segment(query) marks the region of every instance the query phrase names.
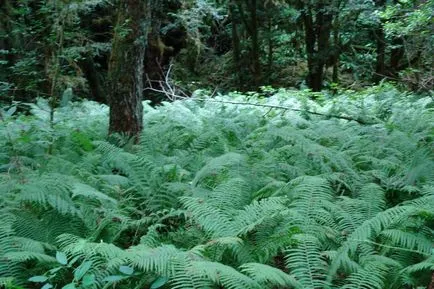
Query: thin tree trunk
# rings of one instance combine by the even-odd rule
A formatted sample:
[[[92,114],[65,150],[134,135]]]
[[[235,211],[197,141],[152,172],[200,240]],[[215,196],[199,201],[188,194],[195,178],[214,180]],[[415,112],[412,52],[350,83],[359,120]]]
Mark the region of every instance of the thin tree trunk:
[[[165,51],[165,46],[160,37],[161,21],[156,17],[157,15],[152,16],[151,26],[150,30],[147,36],[148,41],[145,54],[144,67],[145,71],[144,76],[144,87],[148,88],[153,88],[158,90],[162,90],[160,82],[164,80],[164,69],[163,58]],[[155,105],[161,102],[161,94],[157,94],[150,90],[144,90],[144,98],[151,101],[152,104]],[[149,80],[151,82],[146,82]]]
[[[390,75],[394,76],[398,76],[397,75],[400,69],[400,63],[405,54],[404,38],[399,36],[394,36],[392,39],[391,45],[392,45],[390,56]],[[399,4],[399,0],[394,0],[392,4]],[[399,21],[399,19],[394,19],[395,21]]]
[[[274,50],[273,43],[273,39],[272,35],[273,27],[273,19],[271,13],[271,6],[267,14],[267,19],[268,39],[268,62],[267,66],[268,72],[268,77],[270,81],[270,79],[272,74],[273,58],[273,48]]]
[[[377,49],[376,64],[376,68],[374,80],[377,82],[384,78],[386,73],[385,64],[385,51],[386,47],[385,38],[385,34],[383,28],[384,27],[378,27],[380,28],[376,29],[375,33],[377,40]]]
[[[376,68],[374,77],[374,81],[378,82],[386,76],[385,62],[385,58],[386,42],[385,35],[382,22],[381,22],[375,31],[374,31],[376,39],[377,49],[376,64]],[[385,0],[375,0],[375,6],[379,8],[382,8],[385,4]]]
[[[335,21],[333,29],[333,65],[332,82],[337,84],[338,82],[339,84],[339,68],[340,50],[339,29],[340,29],[339,16],[340,15],[336,15],[335,17]]]
[[[110,108],[109,133],[121,133],[137,139],[143,127],[143,109],[142,105],[143,89],[143,63],[147,42],[147,27],[145,27],[145,17],[149,17],[149,9],[147,1],[127,0],[120,0],[116,27],[112,45],[112,49],[109,64],[109,100]]]
[[[243,83],[242,78],[241,66],[240,59],[241,61],[240,39],[238,33],[238,19],[236,15],[235,16],[236,8],[235,10],[236,6],[235,0],[231,0],[230,4],[229,5],[229,13],[231,18],[232,30],[232,50],[233,60],[235,68],[235,72],[237,76],[239,83],[239,84]]]
[[[319,5],[317,15],[317,30],[316,34],[318,38],[318,78],[317,83],[318,81],[318,91],[322,89],[323,75],[326,62],[329,57],[330,53],[330,46],[329,44],[332,27],[333,16],[332,11],[329,11],[331,7],[327,7],[323,5]]]
[[[307,54],[308,71],[307,82],[308,86],[314,90],[312,80],[313,82],[313,75],[317,70],[315,59],[314,60],[315,54],[315,47],[316,39],[314,29],[313,17],[312,16],[310,7],[304,7],[302,14],[304,22],[305,34],[306,56]]]
[[[259,33],[258,29],[257,8],[257,0],[251,0],[250,7],[251,34],[252,44],[252,56],[253,66],[254,82],[256,86],[259,85],[261,76],[260,59],[260,52],[259,39],[258,35]]]
[[[304,20],[305,30],[306,54],[307,54],[308,68],[307,85],[314,91],[319,91],[322,89],[323,73],[324,67],[329,54],[329,41],[333,17],[331,11],[327,11],[329,7],[326,7],[322,4],[318,4],[315,8],[316,13],[314,22],[312,14],[312,8],[307,5],[304,8],[302,14]],[[318,49],[314,49],[316,45]]]
[[[392,75],[396,75],[399,71],[400,63],[401,59],[405,56],[404,43],[402,37],[397,37],[393,38],[392,43],[393,48],[391,49],[390,60],[390,71]]]

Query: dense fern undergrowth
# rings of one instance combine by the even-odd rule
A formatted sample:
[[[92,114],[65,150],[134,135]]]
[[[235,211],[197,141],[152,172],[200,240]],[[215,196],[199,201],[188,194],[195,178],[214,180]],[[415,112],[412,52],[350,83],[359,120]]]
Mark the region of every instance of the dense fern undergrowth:
[[[31,115],[18,115],[13,108],[3,108],[0,129],[0,284],[6,288],[263,288],[427,288],[434,270],[434,224],[433,103],[431,98],[422,98],[398,92],[390,87],[376,87],[363,92],[345,92],[333,98],[317,94],[314,102],[308,93],[297,91],[279,91],[269,98],[234,93],[205,101],[199,93],[196,98],[168,103],[155,109],[145,104],[145,128],[139,144],[130,144],[117,136],[107,142],[108,107],[91,102],[74,103],[56,110],[52,125],[47,104],[41,101],[31,107]],[[326,115],[345,116],[356,121],[305,113],[306,110]],[[220,101],[257,103],[265,106],[227,104]],[[266,105],[287,107],[293,110],[271,108]]]

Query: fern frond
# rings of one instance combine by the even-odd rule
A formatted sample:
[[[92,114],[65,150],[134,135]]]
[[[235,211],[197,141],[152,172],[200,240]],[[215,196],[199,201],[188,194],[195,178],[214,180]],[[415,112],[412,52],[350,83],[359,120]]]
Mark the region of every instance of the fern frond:
[[[209,176],[215,175],[216,173],[225,168],[235,166],[240,166],[244,159],[244,156],[236,153],[228,153],[215,158],[211,159],[203,168],[196,173],[195,177],[192,182],[192,185],[195,186],[204,179]]]
[[[383,244],[400,248],[411,250],[414,252],[419,252],[423,255],[430,255],[432,250],[432,241],[428,239],[423,235],[410,232],[405,232],[401,230],[395,229],[390,229],[380,232],[379,236],[384,238]]]
[[[175,261],[183,253],[175,247],[171,245],[164,245],[159,247],[153,248],[146,247],[143,245],[137,245],[139,246],[131,247],[128,251],[128,258],[133,266],[137,267],[146,272],[153,272],[163,276],[175,276]]]
[[[240,266],[240,271],[250,277],[257,282],[263,286],[278,286],[294,288],[303,288],[302,284],[301,284],[292,276],[278,269],[264,264],[256,263],[246,263]]]
[[[226,212],[220,209],[214,207],[207,203],[202,199],[186,197],[179,198],[183,204],[196,222],[208,233],[215,238],[222,237],[227,237],[236,236],[237,231],[232,222],[232,217]]]
[[[239,272],[233,268],[217,262],[203,261],[196,261],[192,263],[193,270],[198,274],[203,276],[215,283],[229,289],[257,289],[262,288],[259,283]]]
[[[393,225],[399,224],[404,221],[408,220],[408,218],[425,212],[425,211],[413,206],[398,206],[379,213],[374,217],[366,221],[361,225],[352,233],[348,237],[348,238],[341,246],[338,250],[338,252],[330,267],[327,280],[330,282],[335,275],[338,269],[343,266],[346,267],[350,267],[342,264],[347,260],[355,253],[357,249],[364,249],[360,245],[381,233],[384,230]],[[363,256],[372,254],[372,250],[370,247],[366,253],[360,255]]]
[[[22,262],[32,260],[36,260],[42,263],[57,263],[57,259],[53,257],[43,253],[40,253],[28,251],[21,251],[19,252],[11,252],[4,254],[4,258],[7,260],[15,262]]]
[[[234,225],[237,229],[237,235],[242,235],[246,234],[254,229],[259,225],[265,220],[269,218],[272,218],[276,215],[284,213],[288,208],[284,205],[286,201],[284,198],[274,197],[276,198],[270,198],[264,199],[260,201],[254,201],[249,205],[244,207],[243,210],[239,211],[237,216],[234,219]]]
[[[310,235],[296,235],[292,238],[298,243],[292,248],[287,250],[285,254],[286,264],[295,279],[302,284],[303,288],[315,289],[316,288],[325,288],[328,284],[324,278],[327,267],[325,261],[320,257],[322,256],[319,245],[318,240],[314,237]]]

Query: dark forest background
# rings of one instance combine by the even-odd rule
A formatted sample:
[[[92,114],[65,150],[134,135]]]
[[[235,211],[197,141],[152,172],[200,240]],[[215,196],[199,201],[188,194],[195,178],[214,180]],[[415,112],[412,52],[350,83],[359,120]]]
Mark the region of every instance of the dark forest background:
[[[383,80],[392,81],[409,90],[428,91],[433,88],[433,1],[427,0],[307,0],[271,0],[267,1],[247,0],[212,1],[206,0],[150,0],[136,1],[118,0],[68,1],[2,0],[0,9],[0,98],[2,102],[31,101],[38,97],[51,97],[71,88],[75,98],[88,98],[107,104],[112,86],[122,81],[112,74],[118,64],[126,74],[135,70],[143,70],[144,98],[158,104],[162,96],[146,87],[160,88],[168,73],[173,85],[188,94],[198,88],[222,91],[246,91],[257,90],[262,86],[308,88],[314,90],[344,88],[361,88]],[[116,63],[116,54],[123,51],[123,44],[141,40],[144,51],[135,50],[131,57],[141,57],[129,63]]]

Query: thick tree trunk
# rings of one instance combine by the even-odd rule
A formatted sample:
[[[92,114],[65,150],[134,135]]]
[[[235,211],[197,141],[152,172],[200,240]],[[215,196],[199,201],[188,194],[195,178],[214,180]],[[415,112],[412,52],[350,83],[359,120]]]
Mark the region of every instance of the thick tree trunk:
[[[109,64],[109,98],[110,110],[109,133],[122,133],[137,139],[143,127],[143,109],[142,105],[143,89],[143,63],[147,42],[147,28],[145,25],[146,17],[149,17],[149,8],[146,1],[128,0],[120,0],[119,6],[118,17],[114,35],[111,54]]]

